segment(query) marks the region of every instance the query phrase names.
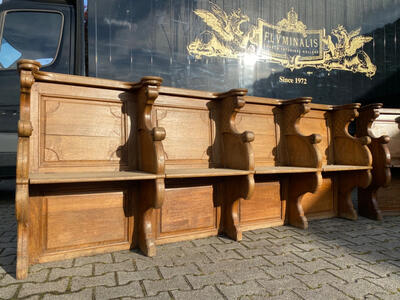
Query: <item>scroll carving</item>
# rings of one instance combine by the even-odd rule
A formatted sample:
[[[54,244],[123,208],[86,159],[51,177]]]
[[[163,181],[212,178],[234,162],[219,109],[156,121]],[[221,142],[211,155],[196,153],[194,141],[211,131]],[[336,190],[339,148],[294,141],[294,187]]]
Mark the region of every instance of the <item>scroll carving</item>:
[[[311,98],[298,98],[291,100],[283,101],[282,116],[282,126],[281,127],[282,133],[285,137],[283,141],[286,152],[285,162],[288,166],[305,167],[321,168],[322,162],[322,157],[316,145],[321,142],[322,138],[319,134],[313,134],[306,136],[301,133],[299,129],[299,123],[301,118],[310,111],[309,103],[311,102]]]
[[[335,107],[332,115],[333,121],[333,129],[332,127],[334,142],[334,154],[335,164],[366,166],[371,166],[372,162],[372,157],[367,145],[371,143],[371,138],[368,136],[362,136],[356,138],[349,134],[348,129],[349,124],[359,115],[357,109],[361,107],[359,103],[350,104]]]
[[[165,160],[162,142],[165,138],[166,134],[165,129],[160,127],[153,127],[152,122],[152,107],[158,95],[159,86],[161,85],[162,79],[157,77],[144,77],[139,83],[133,86],[133,90],[137,90],[136,102],[137,122],[137,129],[138,165],[138,170],[160,175],[164,175],[165,171]],[[165,191],[165,187],[164,178],[157,178],[156,180],[142,183],[140,187],[140,197],[138,207],[138,239],[139,247],[147,256],[154,256],[156,252],[155,244],[154,209],[161,208],[163,202]]]
[[[18,256],[16,273],[17,279],[23,279],[27,277],[29,264],[29,204],[29,138],[32,133],[32,126],[30,120],[30,98],[31,88],[35,81],[33,73],[41,67],[40,63],[30,60],[22,60],[18,62],[18,68],[20,75],[20,119],[18,125],[18,146],[17,157],[16,180],[16,196],[15,200],[18,231],[17,254]]]
[[[218,108],[219,115],[220,131],[222,142],[222,167],[226,168],[253,171],[255,166],[253,149],[251,143],[254,139],[254,133],[249,131],[241,133],[237,130],[235,122],[237,114],[245,104],[244,97],[248,90],[240,89],[236,89],[223,94],[217,94]],[[231,238],[235,240],[242,240],[242,232],[240,228],[239,215],[239,204],[241,199],[250,199],[254,191],[255,187],[254,174],[252,173],[247,175],[229,178],[224,185],[224,200],[222,204],[222,215],[223,231]]]
[[[308,222],[305,216],[301,201],[304,195],[308,192],[313,193],[318,190],[322,183],[321,167],[322,165],[322,155],[318,150],[317,145],[322,139],[319,134],[312,134],[308,136],[303,135],[299,129],[299,123],[302,117],[310,111],[310,106],[311,98],[304,97],[285,101],[282,102],[281,121],[282,142],[284,151],[284,161],[287,166],[316,168],[316,172],[300,174],[295,176],[290,176],[287,182],[290,187],[289,189],[287,208],[287,215],[288,223],[294,226],[304,229],[308,227]]]
[[[383,105],[380,103],[376,103],[359,108],[360,117],[357,120],[357,136],[367,136],[371,139],[371,143],[368,146],[373,158],[372,167],[373,165],[372,174],[372,183],[366,188],[358,188],[358,206],[360,215],[377,220],[382,220],[382,215],[379,209],[377,199],[377,192],[380,187],[385,187],[389,185],[391,180],[391,175],[390,168],[391,158],[388,146],[390,140],[390,136],[384,136],[376,137],[373,133],[371,129],[373,123],[379,116],[379,110]]]

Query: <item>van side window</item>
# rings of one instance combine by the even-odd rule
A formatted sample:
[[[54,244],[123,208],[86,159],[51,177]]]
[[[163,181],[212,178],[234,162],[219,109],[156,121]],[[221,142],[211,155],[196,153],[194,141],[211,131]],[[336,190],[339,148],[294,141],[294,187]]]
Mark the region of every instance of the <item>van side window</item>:
[[[21,59],[32,59],[40,62],[44,66],[50,65],[56,58],[59,46],[63,24],[63,15],[57,12],[35,11],[11,11],[6,13],[0,45],[0,70],[9,69],[15,69],[17,61]]]

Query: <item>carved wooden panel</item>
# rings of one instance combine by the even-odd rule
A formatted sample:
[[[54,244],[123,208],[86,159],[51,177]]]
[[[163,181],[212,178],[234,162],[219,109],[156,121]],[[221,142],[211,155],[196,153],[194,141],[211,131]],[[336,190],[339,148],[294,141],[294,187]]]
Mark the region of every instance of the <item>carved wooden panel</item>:
[[[163,108],[157,107],[156,112],[157,126],[166,128],[166,137],[163,143],[166,159],[166,164],[185,165],[191,164],[192,166],[199,165],[208,166],[212,142],[212,130],[211,121],[209,117],[210,112],[205,110],[172,108]]]
[[[43,148],[41,148],[41,162],[92,161],[118,161],[117,150],[124,142],[124,135],[121,113],[122,104],[98,103],[76,100],[66,100],[60,101],[55,98],[43,97],[42,102],[42,110],[44,121],[41,130],[41,135]]]
[[[319,151],[322,155],[322,164],[325,165],[330,161],[331,157],[329,153],[330,149],[329,148],[329,134],[327,124],[325,117],[326,111],[315,111],[313,110],[308,113],[302,118],[300,119],[299,126],[300,132],[305,135],[316,134],[320,134],[323,140],[319,143],[317,145]]]
[[[280,184],[278,180],[273,182],[257,182],[254,193],[251,199],[247,200],[242,200],[240,203],[240,222],[244,223],[260,221],[264,221],[270,219],[274,219],[281,218],[282,214],[282,206],[280,194]]]
[[[177,232],[189,232],[191,231],[217,227],[216,211],[213,200],[213,185],[205,185],[207,186],[189,187],[167,188],[163,205],[160,211],[160,235]]]
[[[109,192],[107,193],[79,193],[63,195],[47,195],[44,199],[44,210],[48,213],[42,224],[43,244],[44,248],[48,251],[52,251],[75,248],[82,248],[86,246],[105,245],[129,241],[128,219],[125,215],[124,210],[124,192]]]
[[[301,202],[302,204],[305,215],[311,214],[322,213],[334,213],[335,209],[334,198],[334,193],[333,178],[324,178],[321,187],[313,194],[309,193],[305,194]]]
[[[236,123],[238,131],[241,132],[248,130],[254,132],[255,138],[252,144],[254,151],[255,158],[255,162],[257,166],[274,166],[277,158],[277,145],[276,126],[274,122],[274,116],[271,114],[255,114],[239,113],[236,118]]]

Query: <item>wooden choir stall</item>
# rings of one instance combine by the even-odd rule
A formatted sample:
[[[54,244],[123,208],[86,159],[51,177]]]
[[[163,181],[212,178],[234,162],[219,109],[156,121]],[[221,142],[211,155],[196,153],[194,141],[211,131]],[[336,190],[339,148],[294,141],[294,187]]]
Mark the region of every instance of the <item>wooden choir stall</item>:
[[[350,194],[354,187],[368,188],[371,183],[373,162],[374,140],[368,131],[361,131],[357,138],[348,133],[348,124],[357,117],[360,105],[356,103],[340,106],[312,104],[310,98],[283,100],[246,96],[246,90],[239,89],[218,93],[163,87],[161,77],[144,77],[139,83],[134,83],[42,72],[37,61],[21,60],[19,66],[21,81],[21,107],[17,161],[16,213],[18,224],[17,278],[27,277],[29,265],[50,261],[138,247],[147,256],[156,256],[156,245],[209,236],[224,234],[235,240],[241,240],[243,231],[285,224],[307,229],[308,219],[338,216],[354,220],[358,217],[352,205]],[[368,201],[358,201],[361,211]]]

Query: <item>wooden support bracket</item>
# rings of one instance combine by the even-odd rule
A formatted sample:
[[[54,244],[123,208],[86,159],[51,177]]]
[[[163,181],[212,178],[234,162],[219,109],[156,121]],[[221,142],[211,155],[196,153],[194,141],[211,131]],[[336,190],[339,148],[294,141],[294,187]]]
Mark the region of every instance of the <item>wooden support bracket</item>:
[[[356,132],[357,136],[370,136],[371,142],[368,146],[373,158],[372,167],[373,165],[372,174],[372,183],[366,188],[358,188],[358,206],[359,214],[365,217],[377,220],[382,220],[382,215],[379,209],[376,196],[379,188],[389,186],[391,179],[390,165],[391,159],[388,144],[390,140],[390,136],[384,136],[376,137],[372,132],[371,128],[372,124],[379,115],[379,110],[384,105],[380,103],[370,104],[371,105],[364,106],[359,109],[360,116],[357,120],[357,128]]]
[[[29,259],[29,198],[29,139],[32,133],[32,126],[30,122],[30,100],[31,88],[35,81],[33,73],[41,67],[41,63],[31,60],[20,60],[18,63],[18,69],[20,73],[20,120],[18,124],[18,143],[16,177],[16,196],[15,201],[17,225],[18,227],[17,256],[18,257],[16,269],[16,275],[17,279],[23,279],[27,277],[30,262]]]
[[[220,127],[220,132],[222,139],[222,167],[226,168],[252,171],[250,174],[242,176],[233,176],[225,179],[223,189],[222,214],[221,218],[222,226],[222,231],[228,236],[234,240],[242,240],[242,232],[240,228],[239,215],[239,203],[241,199],[250,199],[255,189],[254,174],[254,154],[251,143],[254,139],[254,133],[249,131],[241,133],[237,130],[235,123],[236,115],[245,104],[244,97],[248,90],[240,89],[237,90],[232,90],[226,93],[217,95],[219,100],[218,107]]]
[[[137,130],[138,160],[138,170],[160,175],[165,174],[165,160],[162,142],[165,138],[166,134],[165,129],[160,127],[153,127],[151,117],[152,107],[158,95],[159,86],[161,85],[162,79],[158,77],[145,77],[132,88],[138,89],[136,100],[137,122]],[[137,208],[136,217],[138,223],[135,234],[139,247],[144,254],[148,256],[154,256],[156,253],[154,219],[155,221],[154,209],[160,208],[163,202],[165,191],[165,185],[164,178],[158,178],[154,180],[141,182],[139,189],[139,196],[136,200],[138,203],[134,206]]]
[[[282,136],[284,136],[283,143],[285,151],[283,160],[287,166],[304,167],[316,168],[316,172],[299,174],[289,176],[288,185],[287,221],[290,225],[305,229],[308,227],[308,222],[305,216],[301,202],[304,195],[309,192],[312,193],[316,192],[322,183],[322,176],[320,171],[322,164],[322,157],[316,145],[322,141],[320,134],[312,134],[308,136],[303,135],[299,130],[298,125],[302,117],[310,111],[310,106],[311,98],[296,98],[298,99],[287,100],[282,102],[282,110],[280,118]]]

